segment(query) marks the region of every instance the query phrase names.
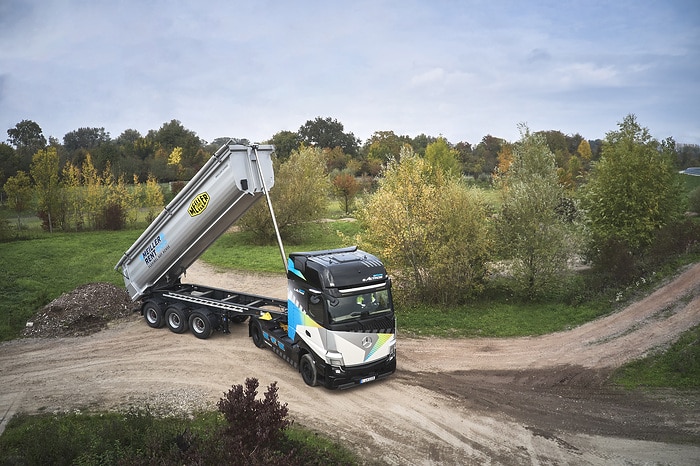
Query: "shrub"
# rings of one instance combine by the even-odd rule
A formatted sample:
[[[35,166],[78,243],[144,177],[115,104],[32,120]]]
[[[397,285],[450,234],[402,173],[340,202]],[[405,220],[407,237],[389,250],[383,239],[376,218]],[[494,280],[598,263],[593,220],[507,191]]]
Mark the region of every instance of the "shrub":
[[[700,214],[700,186],[691,191],[689,195],[688,205],[689,211],[694,212]]]

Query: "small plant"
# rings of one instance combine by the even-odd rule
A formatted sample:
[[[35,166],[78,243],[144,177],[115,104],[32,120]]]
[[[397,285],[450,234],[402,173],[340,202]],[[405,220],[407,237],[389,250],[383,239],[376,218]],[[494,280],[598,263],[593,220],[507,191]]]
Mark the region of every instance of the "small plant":
[[[200,450],[189,458],[207,464],[249,465],[254,464],[276,465],[281,464],[294,464],[294,449],[285,448],[284,442],[286,437],[284,431],[292,423],[286,418],[288,411],[287,404],[281,404],[278,400],[276,381],[269,385],[262,399],[257,399],[258,380],[254,378],[247,378],[244,386],[235,384],[217,404],[219,412],[224,416],[226,423],[220,429],[216,444]]]

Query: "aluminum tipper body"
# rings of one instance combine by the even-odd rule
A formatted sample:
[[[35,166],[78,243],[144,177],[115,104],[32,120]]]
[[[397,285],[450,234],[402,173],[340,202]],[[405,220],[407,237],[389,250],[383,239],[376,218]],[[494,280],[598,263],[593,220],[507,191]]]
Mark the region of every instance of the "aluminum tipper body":
[[[271,155],[274,149],[273,145],[244,146],[230,143],[221,147],[195,176],[165,208],[122,257],[114,269],[121,269],[127,290],[132,300],[137,300],[154,288],[165,287],[177,281],[190,265],[261,197],[274,185],[274,174]]]

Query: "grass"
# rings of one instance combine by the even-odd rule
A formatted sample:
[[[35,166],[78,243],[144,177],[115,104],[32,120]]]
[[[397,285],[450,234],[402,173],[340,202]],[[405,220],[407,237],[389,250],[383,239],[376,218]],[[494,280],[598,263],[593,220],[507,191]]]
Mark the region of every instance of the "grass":
[[[511,337],[540,335],[570,329],[610,312],[610,306],[602,304],[591,304],[569,305],[558,302],[508,302],[483,300],[468,305],[445,308],[425,306],[399,309],[397,315],[399,330],[407,334],[420,336],[461,337]]]
[[[93,282],[107,282],[123,286],[123,278],[112,269],[123,253],[139,235],[136,231],[122,231],[118,232],[98,232],[41,234],[34,239],[0,243],[0,277],[4,285],[0,288],[0,341],[12,339],[19,336],[28,318],[38,309],[63,293],[70,291],[82,284]]]
[[[661,388],[696,389],[700,387],[700,326],[696,326],[682,335],[677,341],[668,348],[656,352],[644,358],[633,362],[617,370],[613,378],[614,382],[629,389],[646,388]]]
[[[157,417],[146,411],[131,411],[127,413],[78,413],[28,415],[22,414],[12,417],[0,439],[0,464],[78,464],[87,465],[128,464],[155,464],[152,459],[159,458],[161,464],[195,463],[197,454],[188,450],[187,454],[196,456],[175,461],[181,454],[177,442],[194,437],[202,449],[221,441],[213,435],[224,423],[223,417],[214,412],[200,413],[192,418],[168,417]],[[359,460],[351,451],[329,438],[299,427],[292,426],[284,431],[288,449],[296,449],[296,459],[304,458],[304,464],[340,464],[347,465],[360,464]]]
[[[248,232],[225,233],[202,256],[202,260],[219,267],[260,272],[285,274],[285,267],[277,245],[256,245],[252,234]],[[339,232],[347,237],[351,237],[358,233],[359,229],[357,222],[339,220],[321,223],[316,223],[304,226],[304,230],[299,236],[303,238],[302,242],[295,244],[285,244],[285,251],[288,256],[290,252],[310,251],[328,249],[354,245],[346,243],[338,233]]]

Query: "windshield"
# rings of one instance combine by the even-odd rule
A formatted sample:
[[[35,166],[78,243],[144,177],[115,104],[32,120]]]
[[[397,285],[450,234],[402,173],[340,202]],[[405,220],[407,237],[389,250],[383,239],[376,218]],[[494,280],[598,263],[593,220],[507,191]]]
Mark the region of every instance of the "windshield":
[[[342,322],[347,320],[379,314],[391,312],[391,307],[389,290],[382,290],[373,292],[339,298],[333,298],[328,300],[328,308],[332,323]]]

